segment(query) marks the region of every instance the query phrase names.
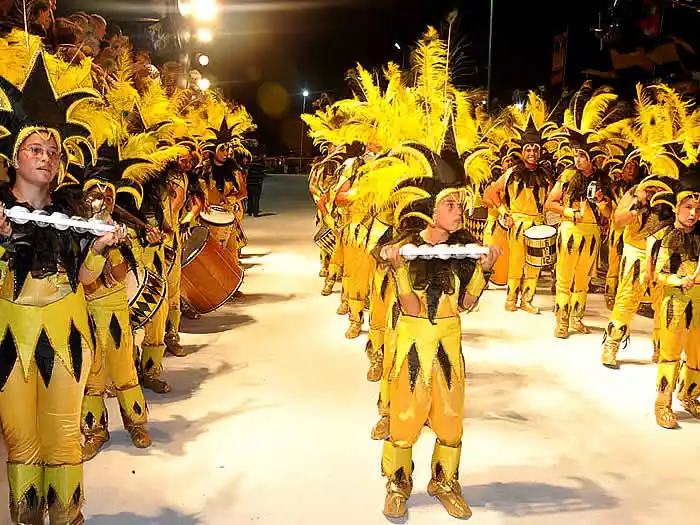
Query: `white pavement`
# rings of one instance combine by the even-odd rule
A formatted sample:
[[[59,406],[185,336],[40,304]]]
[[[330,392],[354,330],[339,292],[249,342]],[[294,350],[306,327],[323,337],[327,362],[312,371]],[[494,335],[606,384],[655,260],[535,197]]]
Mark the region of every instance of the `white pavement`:
[[[339,295],[321,298],[317,251],[313,243],[313,209],[303,176],[268,177],[262,199],[262,210],[273,214],[245,221],[249,241],[244,298],[199,321],[184,323],[182,340],[192,354],[183,359],[167,358],[165,373],[174,391],[164,396],[149,395],[152,448],[144,451],[134,449],[121,425],[115,400],[109,400],[112,440],[109,446],[85,467],[87,523],[96,525],[227,524],[260,523],[284,525],[331,524],[383,524],[384,482],[380,475],[381,443],[369,440],[369,432],[376,419],[377,386],[366,381],[365,337],[349,342],[343,337],[348,321],[335,315]],[[603,327],[608,323],[600,296],[591,297],[588,319],[596,333],[563,341],[553,339],[552,295],[543,292],[536,301],[550,311],[540,316],[503,312],[504,291],[487,291],[478,311],[464,318],[464,350],[469,374],[461,481],[474,513],[471,523],[482,525],[520,523],[525,524],[666,525],[692,521],[699,493],[700,423],[679,412],[682,430],[666,431],[654,425],[655,367],[649,363],[651,322],[637,318],[630,347],[620,354],[624,361],[622,371],[605,370],[599,363]],[[455,523],[427,493],[433,437],[427,429],[414,451],[415,491],[409,503],[409,523],[427,525]]]

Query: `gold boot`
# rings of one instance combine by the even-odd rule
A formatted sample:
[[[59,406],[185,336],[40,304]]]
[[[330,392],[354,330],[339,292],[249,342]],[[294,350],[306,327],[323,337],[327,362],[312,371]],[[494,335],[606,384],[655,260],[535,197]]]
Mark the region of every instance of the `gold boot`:
[[[337,315],[347,315],[349,312],[349,305],[347,300],[343,298],[340,305],[336,311]]]
[[[678,397],[684,409],[694,417],[700,420],[700,402],[697,400],[700,395],[700,371],[690,368],[686,364],[683,368],[683,378],[680,385]]]
[[[163,357],[165,349],[164,345],[162,346],[149,346],[143,345],[142,366],[142,371],[143,387],[160,394],[168,393],[172,390],[169,384],[165,381],[160,379]]]
[[[590,334],[591,331],[582,321],[585,311],[587,299],[587,292],[574,292],[571,296],[571,315],[570,326],[575,331],[582,334]]]
[[[367,380],[370,382],[377,382],[381,380],[383,372],[383,344],[380,343],[384,335],[382,331],[370,328],[370,334],[366,346],[365,351],[370,363],[367,373]]]
[[[82,479],[82,465],[63,465],[61,466],[46,466],[44,473],[44,493],[48,508],[49,520],[52,525],[81,525],[85,523],[81,510],[84,499]]]
[[[335,279],[331,277],[325,279],[323,290],[322,288],[321,295],[324,296],[328,296],[332,294],[334,287],[335,283]]]
[[[523,291],[520,303],[520,309],[530,314],[536,315],[540,315],[540,309],[534,306],[532,303],[536,289],[537,283],[537,279],[528,278],[523,280]]]
[[[351,321],[350,325],[348,329],[345,334],[346,339],[355,339],[359,337],[361,333],[362,327],[362,323],[360,322]]]
[[[520,280],[509,280],[508,283],[507,294],[505,306],[505,310],[509,312],[513,312],[517,311],[517,302],[520,291]]]
[[[45,501],[43,497],[43,477],[44,467],[40,465],[29,465],[7,462],[8,481],[10,493],[10,523],[25,525],[44,525],[45,519]]]
[[[373,428],[371,432],[371,440],[384,440],[389,437],[390,419],[388,415],[385,415],[380,417],[380,418]]]
[[[569,319],[568,306],[563,308],[557,306],[555,311],[556,321],[556,325],[554,335],[557,338],[564,339],[568,339],[569,335]]]
[[[383,512],[387,518],[401,518],[407,515],[406,503],[411,494],[413,486],[412,474],[413,468],[411,448],[403,449],[395,447],[389,440],[385,440],[382,458],[382,469],[383,475],[387,477],[386,494],[385,502]]]
[[[582,334],[591,334],[591,329],[582,322],[582,318],[578,317],[571,317],[571,328],[575,331]]]
[[[364,319],[364,300],[350,299],[348,302],[349,306],[350,326],[344,336],[348,339],[354,339],[360,336]]]
[[[123,424],[125,428],[129,433],[133,443],[136,448],[148,448],[152,443],[150,436],[146,430],[147,416],[147,407],[141,386],[137,385],[117,392]]]
[[[167,330],[165,336],[166,351],[176,357],[184,357],[188,355],[180,344],[179,330],[181,318],[181,311],[170,309],[168,313]]]
[[[627,333],[627,326],[623,324],[620,326],[613,321],[609,323],[605,333],[603,351],[601,359],[603,366],[613,369],[618,369],[620,368],[616,358],[621,342],[624,341]]]
[[[655,404],[655,416],[657,424],[662,427],[668,429],[675,429],[677,426],[677,419],[672,409],[672,399],[675,388],[677,382],[680,362],[672,362],[660,363],[658,366],[657,389],[658,394]]]
[[[461,454],[461,445],[454,447],[445,446],[436,441],[432,461],[432,478],[428,486],[428,494],[437,498],[451,516],[460,519],[465,519],[471,517],[472,513],[462,494],[458,472]]]
[[[103,396],[95,396],[85,395],[82,402],[81,419],[81,431],[84,437],[84,442],[82,446],[82,453],[83,461],[89,461],[94,458],[103,447],[109,441],[110,437],[108,430],[108,417],[104,401]]]

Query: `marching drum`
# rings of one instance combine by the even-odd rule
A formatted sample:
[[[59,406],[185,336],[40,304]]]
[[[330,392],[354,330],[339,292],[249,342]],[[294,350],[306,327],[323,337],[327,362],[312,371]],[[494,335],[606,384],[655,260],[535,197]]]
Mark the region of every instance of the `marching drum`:
[[[151,319],[165,299],[167,294],[166,282],[154,273],[149,271],[142,267],[137,267],[135,272],[130,270],[126,275],[125,282],[130,311],[130,317],[133,329],[137,329],[142,327]]]
[[[488,209],[484,207],[474,209],[471,215],[465,215],[465,227],[474,237],[478,242],[483,244],[484,238],[484,232],[486,225],[488,213]]]
[[[327,226],[324,224],[314,237],[314,241],[321,250],[331,255],[334,251],[336,243],[336,236],[334,232]]]
[[[238,290],[242,283],[244,275],[243,269],[233,260],[231,255],[218,243],[208,229],[204,227],[194,227],[191,235],[183,247],[182,258],[182,270],[181,293],[186,302],[196,311],[201,314],[209,313],[217,309],[227,302]]]
[[[211,232],[215,240],[223,246],[227,244],[232,231],[234,223],[236,219],[235,215],[222,206],[214,205],[210,205],[207,210],[200,213],[200,220]]]
[[[524,235],[525,239],[526,255],[525,254],[526,263],[534,267],[542,268],[553,265],[556,261],[556,241],[557,231],[554,227],[547,225],[533,226],[525,231]]]

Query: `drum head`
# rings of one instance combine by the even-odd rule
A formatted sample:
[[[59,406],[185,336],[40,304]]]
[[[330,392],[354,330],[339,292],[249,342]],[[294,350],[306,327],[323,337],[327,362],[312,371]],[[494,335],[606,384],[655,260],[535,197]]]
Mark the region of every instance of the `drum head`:
[[[143,267],[137,266],[136,270],[130,270],[125,277],[125,285],[129,304],[137,296],[146,277],[146,271]]]
[[[465,217],[474,219],[479,220],[486,220],[488,216],[488,208],[484,207],[479,207],[481,208],[477,208],[473,209],[473,213],[470,215],[467,213],[465,213]]]
[[[533,226],[525,231],[525,237],[532,239],[547,239],[556,236],[557,231],[554,227],[546,225],[540,225],[536,226]]]
[[[232,224],[235,220],[235,215],[224,208],[224,207],[216,205],[211,205],[207,211],[200,212],[200,216],[202,220],[210,224],[218,226],[226,226]]]
[[[193,228],[191,235],[187,241],[183,246],[182,257],[182,266],[184,266],[191,262],[205,246],[209,238],[209,230],[205,227],[198,226]]]

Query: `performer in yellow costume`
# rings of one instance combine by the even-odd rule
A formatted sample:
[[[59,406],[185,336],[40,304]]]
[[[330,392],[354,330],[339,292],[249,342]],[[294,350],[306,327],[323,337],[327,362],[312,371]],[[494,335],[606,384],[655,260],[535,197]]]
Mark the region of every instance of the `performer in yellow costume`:
[[[572,99],[565,123],[568,145],[561,149],[574,160],[574,167],[565,170],[548,196],[545,208],[562,216],[557,239],[556,287],[555,310],[557,322],[554,334],[556,338],[568,338],[570,325],[578,333],[590,333],[582,320],[584,315],[590,281],[597,267],[598,255],[601,243],[600,216],[609,217],[612,211],[610,203],[611,195],[609,176],[596,168],[595,163],[607,154],[607,144],[602,135],[602,124],[616,99],[615,95],[606,92],[593,94],[583,107],[582,114],[576,114],[577,106],[583,105],[586,92],[582,89]]]
[[[521,163],[510,169],[488,188],[485,195],[485,200],[494,203],[508,229],[509,253],[508,290],[505,309],[512,312],[519,308],[531,314],[540,314],[539,309],[532,304],[536,290],[540,269],[525,263],[525,232],[533,226],[544,224],[544,204],[551,185],[552,176],[544,167],[540,166],[540,155],[546,141],[545,134],[552,129],[553,125],[544,123],[538,128],[531,115],[524,129],[519,130],[521,135],[519,141]]]
[[[444,152],[441,158],[433,157],[435,178],[420,183],[425,195],[406,207],[405,219],[393,243],[382,248],[382,253],[391,263],[396,282],[401,311],[396,324],[396,352],[391,373],[390,398],[390,437],[385,441],[382,459],[382,470],[388,481],[384,512],[387,517],[400,518],[406,514],[406,502],[412,491],[412,448],[427,420],[437,436],[432,462],[432,477],[427,493],[437,497],[450,515],[459,518],[469,517],[472,513],[462,495],[458,479],[463,423],[465,367],[461,349],[461,328],[460,313],[473,307],[486,285],[491,270],[501,250],[494,248],[478,263],[470,261],[415,260],[407,263],[400,257],[400,246],[407,243],[416,245],[465,244],[474,240],[463,228],[464,170],[456,158]],[[425,226],[411,229],[410,222]]]
[[[10,523],[43,525],[47,510],[51,525],[79,525],[85,522],[81,510],[84,498],[80,425],[81,402],[88,375],[93,340],[82,283],[94,281],[103,270],[105,249],[121,240],[120,233],[108,233],[98,237],[29,222],[21,225],[8,222],[4,209],[18,205],[27,209],[61,213],[70,216],[79,215],[79,203],[62,189],[52,192],[61,168],[61,154],[89,136],[87,125],[93,115],[84,110],[85,99],[98,97],[89,84],[89,64],[74,67],[42,53],[40,41],[16,30],[10,37],[19,44],[0,49],[0,60],[4,65],[0,79],[0,89],[9,118],[3,120],[0,147],[3,157],[9,161],[11,184],[0,187],[0,350],[3,357],[0,367],[0,420],[8,454]],[[60,85],[49,71],[60,72]]]
[[[649,176],[639,184],[630,188],[620,200],[614,215],[615,224],[624,228],[623,245],[617,293],[609,323],[606,329],[602,358],[602,365],[611,368],[620,368],[616,358],[620,345],[628,340],[631,334],[630,325],[648,288],[647,239],[669,224],[673,217],[668,217],[662,206],[652,209],[649,202],[654,192],[661,190],[669,191],[673,180],[667,177]]]
[[[123,245],[117,250],[110,250],[107,255],[107,263],[101,276],[95,281],[84,286],[88,301],[88,309],[95,328],[95,350],[82,404],[81,429],[84,437],[83,456],[84,461],[92,459],[109,440],[108,415],[104,400],[108,372],[114,385],[124,426],[136,447],[145,449],[151,445],[151,439],[146,429],[147,409],[142,389],[139,383],[134,358],[134,339],[131,327],[128,299],[124,281],[129,270],[136,270],[136,261],[130,247]],[[105,144],[99,149],[96,167],[88,168],[83,188],[86,202],[94,218],[110,221],[117,195],[121,193],[134,199],[136,208],[140,207],[143,192],[138,184],[122,178],[128,169],[147,164],[144,159],[132,160],[121,159],[117,147]]]
[[[660,357],[658,366],[657,395],[655,406],[656,423],[663,427],[671,429],[677,427],[677,419],[671,405],[679,374],[681,354],[685,354],[686,362],[680,384],[678,396],[684,409],[696,418],[700,418],[700,331],[700,279],[700,237],[697,233],[696,228],[700,214],[700,169],[695,162],[688,168],[681,168],[680,177],[672,192],[658,192],[652,199],[652,205],[659,203],[671,205],[675,212],[675,221],[673,227],[652,249],[656,281],[663,289],[663,298],[660,305],[659,332]]]

